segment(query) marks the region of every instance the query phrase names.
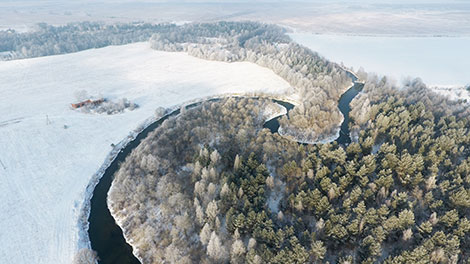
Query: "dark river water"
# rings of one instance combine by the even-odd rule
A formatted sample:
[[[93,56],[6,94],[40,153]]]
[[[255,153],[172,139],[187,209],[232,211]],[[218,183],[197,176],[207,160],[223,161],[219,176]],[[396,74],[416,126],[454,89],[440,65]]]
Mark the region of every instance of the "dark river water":
[[[363,89],[363,84],[359,83],[355,83],[352,87],[347,90],[340,98],[338,105],[338,107],[343,115],[345,120],[341,124],[339,137],[335,140],[339,143],[345,145],[351,143],[349,127],[349,113],[351,109],[350,107],[350,103],[354,97]],[[274,133],[278,132],[280,126],[279,119],[283,116],[280,116],[267,121],[262,127],[270,129],[271,132]],[[294,105],[283,101],[273,100],[277,103],[287,108],[288,111],[292,109]]]
[[[280,126],[279,119],[283,116],[280,116],[269,120],[264,123],[263,127],[266,128],[270,129],[271,132],[274,133],[278,132]],[[287,109],[287,111],[291,110],[294,106],[294,105],[287,102],[276,100],[272,100],[276,103],[280,105],[281,105]],[[287,114],[288,116],[288,113]]]
[[[178,109],[166,115],[152,124],[144,130],[119,153],[115,159],[107,169],[94,190],[91,202],[91,207],[89,219],[89,228],[88,232],[92,249],[96,251],[98,255],[100,264],[140,264],[139,260],[133,255],[131,246],[125,242],[122,230],[115,222],[107,206],[107,194],[111,186],[114,174],[119,168],[120,163],[124,161],[128,154],[132,152],[148,134],[159,126],[168,118],[179,114],[180,110]],[[341,144],[347,144],[351,142],[348,125],[349,121],[350,102],[360,91],[363,85],[356,83],[353,87],[347,90],[341,97],[339,101],[339,108],[344,117],[344,121],[341,126],[340,137],[336,140]],[[269,128],[275,134],[279,128],[279,117],[267,121],[264,125],[265,128]],[[282,101],[275,100],[273,101],[287,108],[289,112],[295,105]],[[185,107],[189,109],[202,103],[195,103]],[[213,99],[209,101],[216,101],[221,99]]]
[[[351,143],[350,133],[349,126],[349,113],[351,109],[350,107],[350,103],[354,98],[363,88],[363,84],[359,83],[355,83],[353,87],[349,88],[340,98],[338,105],[338,107],[343,115],[344,116],[344,120],[341,125],[340,130],[340,134],[336,141],[341,144],[345,145]]]
[[[119,164],[124,161],[127,156],[134,148],[138,146],[143,139],[152,131],[158,127],[165,120],[180,113],[180,110],[178,109],[160,119],[152,124],[143,131],[120,152],[116,158],[106,170],[104,174],[95,188],[93,194],[91,201],[91,207],[89,219],[89,228],[88,232],[92,249],[98,253],[99,263],[106,264],[140,264],[139,260],[133,255],[131,246],[125,242],[122,230],[115,222],[107,206],[107,194],[111,186],[114,174],[119,168]]]

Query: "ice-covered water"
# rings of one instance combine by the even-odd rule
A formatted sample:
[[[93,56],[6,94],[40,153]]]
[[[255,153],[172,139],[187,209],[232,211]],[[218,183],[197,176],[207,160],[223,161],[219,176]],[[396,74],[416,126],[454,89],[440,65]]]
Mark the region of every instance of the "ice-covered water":
[[[448,86],[462,86],[470,83],[470,37],[404,37],[329,35],[322,35],[307,33],[295,33],[290,35],[295,41],[312,49],[332,61],[343,62],[347,66],[352,66],[356,69],[362,66],[367,71],[389,76],[400,82],[405,77],[420,77],[427,85]]]

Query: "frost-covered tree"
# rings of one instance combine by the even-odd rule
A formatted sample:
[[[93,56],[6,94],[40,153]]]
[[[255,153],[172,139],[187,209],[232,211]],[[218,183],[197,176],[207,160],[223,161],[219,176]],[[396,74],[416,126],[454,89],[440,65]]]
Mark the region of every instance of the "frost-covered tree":
[[[208,244],[210,239],[211,239],[211,229],[208,223],[206,223],[202,229],[199,236],[200,236],[200,240],[203,245],[207,245]]]
[[[210,238],[209,242],[207,246],[207,255],[211,257],[213,259],[217,261],[221,261],[227,257],[226,254],[225,249],[222,244],[217,234],[213,231]]]

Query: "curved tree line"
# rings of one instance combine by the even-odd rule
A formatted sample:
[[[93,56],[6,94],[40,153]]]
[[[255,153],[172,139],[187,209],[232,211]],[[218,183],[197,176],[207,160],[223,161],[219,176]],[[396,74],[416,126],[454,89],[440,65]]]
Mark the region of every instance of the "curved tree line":
[[[114,45],[121,45],[148,40],[155,32],[160,32],[171,31],[177,26],[173,24],[126,23],[116,24],[108,24],[96,22],[81,22],[79,23],[71,23],[61,26],[54,26],[43,23],[38,24],[34,31],[21,33],[13,30],[0,31],[0,60],[12,60],[62,54],[70,53],[95,48],[99,48]]]

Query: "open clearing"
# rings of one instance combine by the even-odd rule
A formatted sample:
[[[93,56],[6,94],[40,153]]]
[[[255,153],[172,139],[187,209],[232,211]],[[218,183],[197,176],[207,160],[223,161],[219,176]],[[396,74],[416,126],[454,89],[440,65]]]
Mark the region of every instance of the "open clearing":
[[[70,263],[79,245],[79,233],[78,218],[85,195],[85,189],[92,176],[97,172],[111,150],[111,144],[119,142],[152,115],[158,106],[169,107],[198,98],[220,94],[260,91],[283,94],[289,87],[288,83],[269,70],[247,62],[227,63],[202,60],[180,53],[161,52],[150,49],[147,43],[137,43],[123,46],[114,46],[71,54],[5,62],[0,62],[0,201],[0,211],[9,213],[0,215],[0,263],[57,263]],[[75,102],[74,93],[78,90],[87,90],[90,95],[102,95],[111,100],[126,98],[137,103],[140,107],[134,111],[110,116],[85,114],[72,110],[69,104]]]

